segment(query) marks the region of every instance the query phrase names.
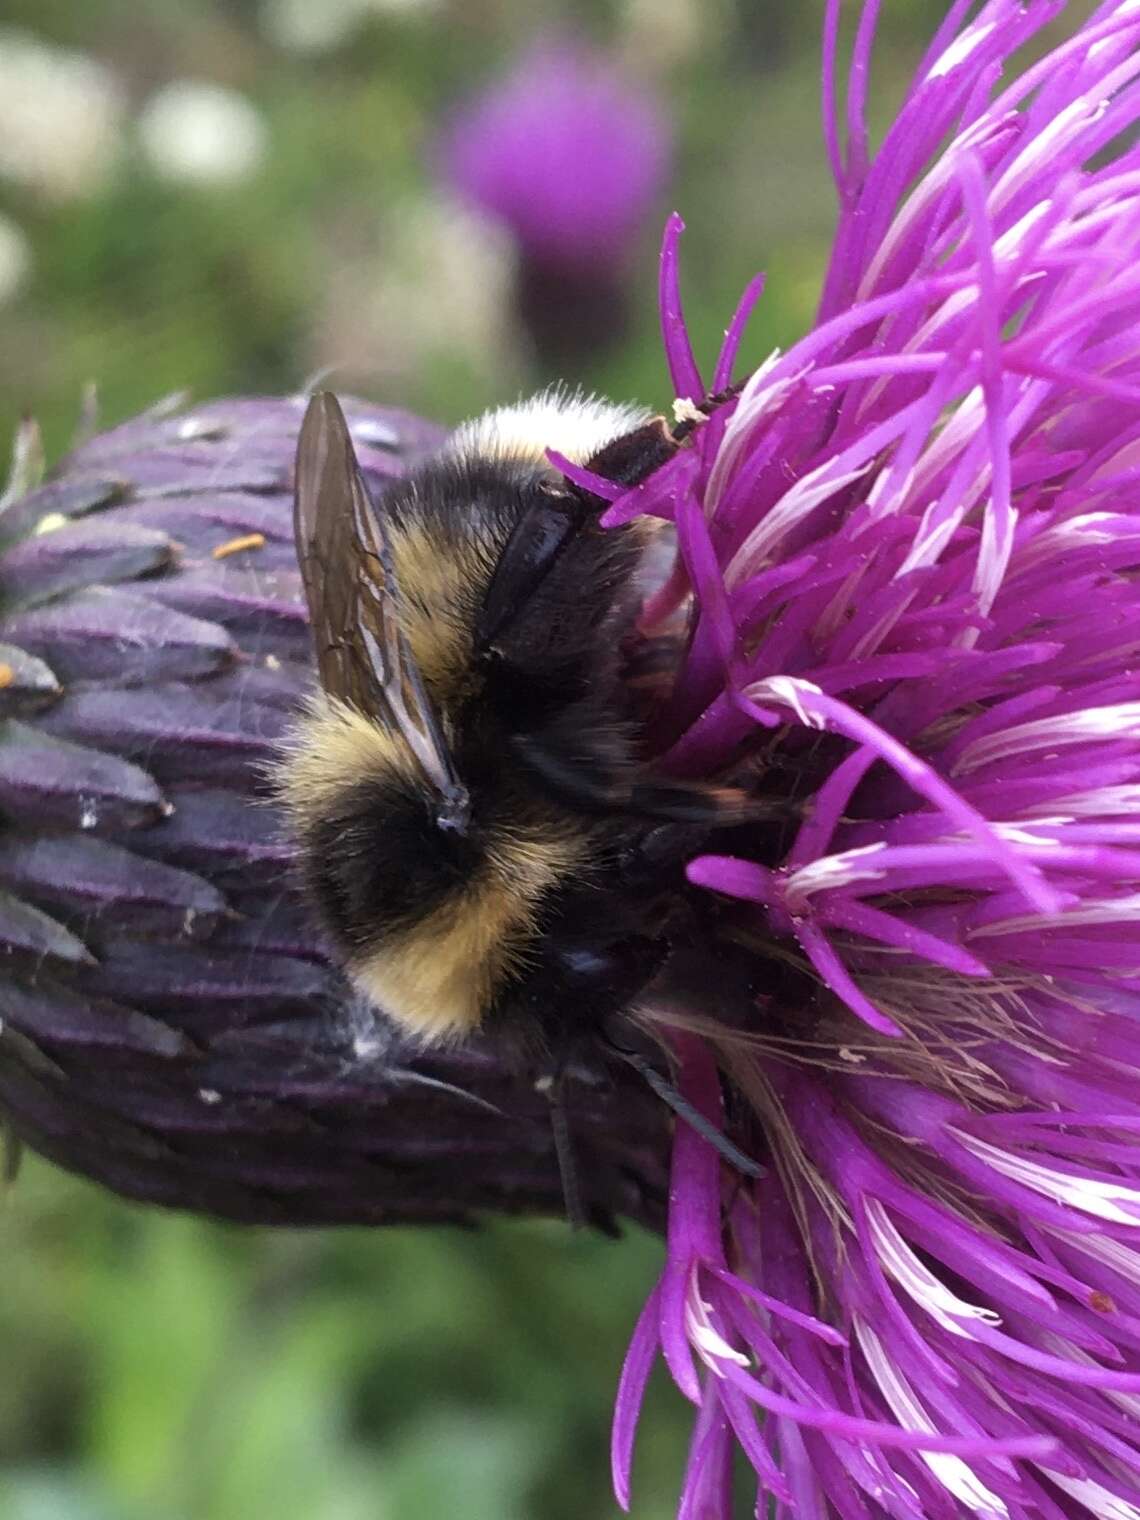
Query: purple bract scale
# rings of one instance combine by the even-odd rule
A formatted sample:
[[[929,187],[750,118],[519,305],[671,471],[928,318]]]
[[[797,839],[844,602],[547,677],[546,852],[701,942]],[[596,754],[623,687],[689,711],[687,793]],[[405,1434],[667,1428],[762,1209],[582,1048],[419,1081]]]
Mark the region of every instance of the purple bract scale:
[[[1140,4],[1109,0],[1030,65],[1013,56],[1066,10],[1062,0],[954,2],[875,155],[864,122],[878,4],[867,0],[856,23],[843,112],[836,102],[840,0],[828,0],[824,24],[824,138],[839,190],[840,218],[815,330],[761,366],[672,464],[635,490],[608,494],[607,525],[647,513],[675,524],[678,564],[642,621],[663,620],[691,593],[698,616],[655,743],[665,768],[694,777],[752,764],[785,823],[755,830],[755,848],[692,860],[689,880],[726,901],[774,968],[745,1035],[691,1026],[674,1041],[681,1090],[768,1166],[758,1182],[730,1175],[703,1137],[677,1124],[667,1265],[634,1336],[615,1414],[615,1491],[626,1505],[637,1407],[657,1349],[697,1415],[680,1515],[730,1515],[729,1446],[740,1446],[757,1475],[759,1515],[1140,1519],[1140,343],[1140,146]],[[666,228],[660,286],[665,355],[677,396],[698,398],[702,384],[680,311],[677,217]],[[755,283],[730,326],[711,389],[727,384]]]

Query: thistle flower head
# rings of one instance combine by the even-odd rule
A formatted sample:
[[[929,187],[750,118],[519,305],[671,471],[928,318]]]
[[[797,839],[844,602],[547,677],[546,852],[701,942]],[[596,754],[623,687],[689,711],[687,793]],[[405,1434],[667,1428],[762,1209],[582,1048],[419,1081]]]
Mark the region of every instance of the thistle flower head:
[[[669,134],[661,109],[651,96],[626,78],[610,59],[577,43],[545,41],[528,50],[505,77],[467,107],[452,123],[444,153],[446,174],[456,188],[479,208],[508,227],[526,256],[545,266],[599,279],[599,270],[622,265],[661,187],[669,162]]]
[[[56,1160],[135,1198],[251,1222],[306,1223],[451,1218],[478,1207],[512,1211],[558,1208],[560,1193],[545,1099],[517,1088],[481,1051],[418,1059],[350,991],[328,961],[290,880],[290,847],[262,783],[275,740],[312,682],[310,637],[293,542],[291,469],[305,397],[241,399],[160,409],[89,439],[38,485],[34,428],[21,430],[13,488],[0,500],[0,1108],[6,1128]],[[441,430],[406,413],[345,401],[364,478],[377,487],[441,441]],[[646,1107],[636,1114],[625,1120],[605,1104],[580,1115],[585,1145],[645,1146]],[[653,1215],[631,1174],[607,1166],[590,1175],[591,1208]],[[471,1161],[458,1185],[439,1159],[460,1149]]]
[[[676,524],[679,569],[645,617],[651,624],[691,589],[700,613],[656,741],[662,766],[688,776],[753,762],[787,815],[745,853],[692,860],[691,881],[737,906],[739,927],[779,969],[744,1035],[676,1034],[681,1086],[710,1119],[725,1123],[712,1049],[732,1077],[730,1122],[769,1166],[759,1183],[725,1178],[709,1143],[682,1125],[676,1133],[667,1267],[633,1337],[615,1420],[615,1483],[625,1503],[638,1397],[657,1350],[698,1411],[680,1515],[728,1516],[731,1447],[744,1448],[766,1502],[787,1516],[1140,1516],[1140,678],[1140,493],[1140,284],[1134,256],[1140,232],[1140,11],[1132,0],[1111,0],[1036,63],[1002,77],[1011,56],[1064,8],[1053,0],[952,5],[874,159],[862,119],[877,4],[863,6],[851,62],[844,149],[833,100],[839,3],[825,17],[825,135],[838,182],[841,216],[816,328],[786,354],[775,354],[650,483],[611,498],[610,523],[646,511]],[[694,400],[728,382],[741,326],[760,288],[747,292],[709,384],[697,371],[679,308],[674,220],[661,263],[665,342],[677,396]]]

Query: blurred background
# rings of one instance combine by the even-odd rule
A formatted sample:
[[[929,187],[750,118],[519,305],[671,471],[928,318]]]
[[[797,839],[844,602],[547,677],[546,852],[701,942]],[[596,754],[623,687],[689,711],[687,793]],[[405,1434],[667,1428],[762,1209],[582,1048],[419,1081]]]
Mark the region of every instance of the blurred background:
[[[146,0],[1,0],[0,30],[0,440],[25,411],[41,419],[51,458],[66,449],[93,385],[106,423],[168,395],[292,390],[326,369],[332,384],[450,422],[558,378],[660,406],[671,398],[656,330],[656,255],[665,214],[684,213],[683,278],[690,330],[706,375],[741,289],[760,268],[769,276],[741,357],[750,366],[811,323],[835,212],[818,125],[819,0]],[[437,1520],[597,1520],[618,1513],[609,1489],[607,1439],[613,1391],[628,1335],[661,1260],[658,1242],[631,1231],[619,1242],[573,1237],[562,1223],[496,1224],[471,1232],[256,1233],[142,1211],[28,1159],[0,1205],[0,1520]],[[635,1520],[671,1517],[687,1444],[688,1412],[662,1379],[653,1388],[635,1467]],[[887,0],[871,101],[883,123],[945,7],[943,0]]]

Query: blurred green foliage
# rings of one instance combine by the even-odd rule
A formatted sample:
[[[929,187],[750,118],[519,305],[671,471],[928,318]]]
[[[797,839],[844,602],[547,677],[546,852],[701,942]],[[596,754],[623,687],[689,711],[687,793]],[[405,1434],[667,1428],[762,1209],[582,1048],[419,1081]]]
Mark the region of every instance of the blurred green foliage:
[[[573,1237],[559,1223],[498,1226],[477,1231],[254,1233],[130,1208],[32,1161],[2,1220],[5,1277],[0,1316],[5,1375],[0,1386],[0,1513],[8,1520],[102,1520],[107,1517],[215,1520],[264,1515],[283,1520],[362,1520],[463,1514],[471,1520],[609,1514],[605,1426],[626,1335],[657,1266],[658,1246],[644,1236],[613,1242]],[[686,1439],[684,1415],[663,1385],[657,1389],[646,1433],[639,1516],[668,1516]]]
[[[597,0],[569,8],[552,0],[464,0],[375,4],[336,44],[304,52],[288,46],[271,24],[283,6],[262,0],[6,0],[2,23],[98,60],[121,92],[118,128],[101,177],[63,196],[32,182],[0,181],[0,213],[26,238],[27,270],[0,307],[0,434],[25,410],[41,418],[51,454],[67,446],[84,382],[97,382],[103,418],[113,421],[165,394],[294,389],[320,366],[345,362],[336,383],[451,421],[548,380],[502,300],[481,278],[488,256],[459,245],[453,265],[436,261],[449,228],[431,181],[431,144],[447,111],[543,28],[573,23],[651,73],[677,124],[676,171],[636,264],[629,339],[567,377],[608,393],[664,403],[669,393],[656,330],[656,244],[664,214],[675,205],[690,223],[683,249],[686,303],[698,356],[709,364],[742,286],[761,267],[769,280],[743,355],[753,363],[811,323],[834,209],[818,126],[818,4],[813,0]],[[632,1232],[619,1243],[571,1236],[562,1223],[493,1225],[478,1231],[253,1233],[132,1208],[31,1159],[0,1211],[0,1520],[436,1520],[593,1520],[617,1513],[608,1482],[608,1417],[625,1342],[661,1259],[658,1243]],[[163,178],[145,155],[137,123],[154,91],[179,78],[215,81],[245,96],[265,127],[261,165],[239,183],[213,184]],[[636,1520],[671,1516],[688,1435],[686,1410],[662,1379],[652,1392],[635,1471]],[[872,109],[882,121],[943,6],[936,0],[887,6]],[[0,31],[0,73],[11,34]],[[324,11],[347,0],[307,0]]]

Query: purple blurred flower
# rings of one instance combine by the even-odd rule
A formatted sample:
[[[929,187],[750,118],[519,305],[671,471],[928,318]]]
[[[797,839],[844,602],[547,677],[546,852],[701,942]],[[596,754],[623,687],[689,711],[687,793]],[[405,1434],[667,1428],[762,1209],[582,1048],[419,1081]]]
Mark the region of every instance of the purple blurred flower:
[[[646,618],[665,617],[691,585],[700,611],[656,746],[676,774],[707,775],[752,754],[787,807],[787,829],[758,830],[752,857],[694,860],[691,880],[738,903],[742,922],[779,968],[746,1036],[678,1034],[679,1081],[691,1100],[769,1162],[758,1184],[725,1175],[710,1145],[681,1124],[675,1140],[667,1266],[634,1335],[617,1404],[614,1451],[617,1494],[624,1504],[640,1395],[657,1350],[698,1411],[680,1516],[728,1517],[732,1446],[748,1454],[765,1505],[797,1517],[1140,1516],[1140,558],[1140,148],[1140,5],[1110,0],[1051,53],[999,85],[1008,58],[1063,10],[1063,0],[954,2],[873,162],[863,119],[877,0],[863,6],[849,76],[845,154],[833,104],[839,0],[829,0],[825,23],[825,128],[842,210],[816,330],[767,364],[653,481],[612,501],[609,521],[648,511],[676,524],[680,568]],[[666,348],[678,397],[704,395],[676,299],[676,220],[662,255]],[[756,285],[742,302],[709,388],[724,387]],[[730,1075],[733,1107],[725,1119],[716,1062]]]
[[[669,170],[671,133],[660,105],[609,57],[572,42],[548,40],[535,45],[506,76],[455,118],[441,148],[442,172],[455,189],[482,212],[506,226],[518,247],[514,302],[521,328],[528,334],[544,370],[558,374],[571,371],[621,339],[627,328],[632,254]]]
[[[462,194],[510,229],[525,255],[551,267],[588,273],[622,264],[653,206],[668,169],[670,133],[662,111],[648,95],[622,74],[610,59],[573,43],[546,41],[525,54],[510,73],[469,106],[453,123],[444,149],[445,173]]]

